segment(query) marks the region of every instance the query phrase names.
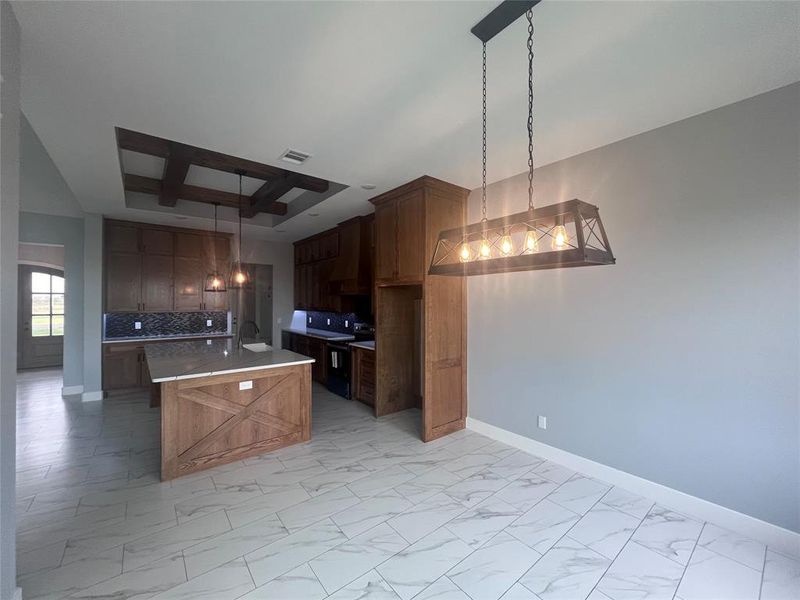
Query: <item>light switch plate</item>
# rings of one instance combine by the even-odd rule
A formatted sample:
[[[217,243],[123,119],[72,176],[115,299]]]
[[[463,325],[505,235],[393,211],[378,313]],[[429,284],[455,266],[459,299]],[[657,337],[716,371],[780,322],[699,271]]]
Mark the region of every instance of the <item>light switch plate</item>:
[[[137,330],[141,330],[142,326],[142,323],[139,321],[135,321],[134,324],[134,329]]]
[[[547,418],[548,417],[539,415],[538,418],[538,427],[541,429],[547,429]]]
[[[213,323],[211,319],[207,319],[206,322],[206,326],[211,327]]]
[[[253,383],[252,379],[247,381],[243,381],[239,382],[239,389],[240,391],[244,390],[248,390],[253,388]]]

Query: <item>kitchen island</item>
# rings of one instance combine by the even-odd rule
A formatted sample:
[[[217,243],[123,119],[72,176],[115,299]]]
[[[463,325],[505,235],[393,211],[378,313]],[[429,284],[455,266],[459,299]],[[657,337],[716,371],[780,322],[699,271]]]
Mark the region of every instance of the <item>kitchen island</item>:
[[[146,347],[145,355],[152,383],[159,386],[161,401],[161,479],[166,480],[309,440],[311,435],[311,366],[315,359],[286,350],[255,351],[238,347],[232,339],[208,339],[158,344]]]

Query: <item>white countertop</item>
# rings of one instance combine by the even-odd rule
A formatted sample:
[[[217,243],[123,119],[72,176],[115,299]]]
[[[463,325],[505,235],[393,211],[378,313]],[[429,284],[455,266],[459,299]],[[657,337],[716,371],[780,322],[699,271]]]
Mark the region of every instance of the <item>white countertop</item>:
[[[316,362],[312,358],[286,350],[273,350],[258,352],[245,349],[237,349],[233,339],[208,339],[197,341],[181,341],[147,345],[144,350],[153,383],[264,369],[275,368]]]
[[[375,351],[375,341],[353,342],[349,344],[351,347],[355,347]]]
[[[129,343],[140,342],[152,342],[163,341],[167,342],[185,340],[204,340],[208,338],[221,338],[232,337],[232,333],[210,333],[206,334],[190,334],[168,335],[141,337],[127,337],[104,339],[101,344]]]
[[[354,341],[356,336],[348,334],[328,331],[311,328],[305,330],[289,328],[283,330],[283,331],[330,341]]]

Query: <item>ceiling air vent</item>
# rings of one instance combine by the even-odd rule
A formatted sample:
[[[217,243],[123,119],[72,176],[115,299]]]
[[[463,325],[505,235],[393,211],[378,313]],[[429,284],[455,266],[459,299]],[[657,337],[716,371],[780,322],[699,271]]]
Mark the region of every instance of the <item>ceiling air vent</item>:
[[[311,155],[307,153],[297,150],[289,149],[280,156],[281,160],[295,164],[301,164],[311,157]]]

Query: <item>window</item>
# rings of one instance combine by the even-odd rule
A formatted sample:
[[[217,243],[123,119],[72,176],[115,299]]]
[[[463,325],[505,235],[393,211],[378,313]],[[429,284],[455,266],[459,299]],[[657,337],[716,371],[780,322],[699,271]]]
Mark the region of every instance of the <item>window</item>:
[[[64,277],[41,272],[33,272],[31,284],[32,295],[31,302],[32,309],[31,322],[31,332],[33,337],[56,336],[63,336],[64,328]]]

